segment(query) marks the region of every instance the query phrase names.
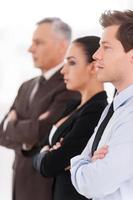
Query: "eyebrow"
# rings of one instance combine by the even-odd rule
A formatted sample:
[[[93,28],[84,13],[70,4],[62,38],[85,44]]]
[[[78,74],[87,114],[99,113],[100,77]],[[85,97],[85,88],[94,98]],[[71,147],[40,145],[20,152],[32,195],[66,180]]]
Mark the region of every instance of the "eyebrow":
[[[76,59],[74,56],[70,56],[66,58],[68,60],[72,59]]]
[[[41,39],[39,38],[35,38],[31,41],[36,42],[45,42]]]
[[[100,41],[100,44],[104,45],[105,44],[111,44],[107,41]]]

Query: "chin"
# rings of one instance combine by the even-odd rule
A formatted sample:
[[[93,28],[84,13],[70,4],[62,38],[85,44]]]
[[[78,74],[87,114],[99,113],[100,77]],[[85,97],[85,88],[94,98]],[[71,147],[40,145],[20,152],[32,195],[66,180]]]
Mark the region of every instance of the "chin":
[[[66,88],[69,90],[71,90],[71,86],[67,84],[66,83]]]
[[[40,65],[39,65],[36,63],[34,64],[35,68],[41,69]]]
[[[67,89],[72,91],[76,91],[75,88],[74,88],[70,86],[66,85],[66,87]]]
[[[103,76],[99,74],[98,73],[97,77],[100,82],[106,82],[106,77]]]
[[[71,87],[68,87],[66,84],[66,88],[69,90],[71,90]]]

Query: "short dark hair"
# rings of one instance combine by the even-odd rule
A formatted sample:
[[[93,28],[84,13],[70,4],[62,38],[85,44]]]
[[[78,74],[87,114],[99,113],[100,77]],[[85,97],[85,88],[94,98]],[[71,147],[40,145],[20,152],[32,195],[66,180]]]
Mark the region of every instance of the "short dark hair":
[[[96,36],[84,36],[86,37],[81,37],[74,40],[73,43],[75,43],[81,45],[85,53],[87,60],[88,63],[91,63],[93,60],[94,62],[93,55],[99,47],[99,45],[100,37]]]
[[[66,23],[61,20],[60,18],[54,17],[48,17],[41,20],[42,21],[37,22],[37,25],[42,25],[40,24],[48,23],[52,25],[53,26],[53,30],[56,31],[54,32],[61,36],[65,38],[66,40],[71,41],[72,33],[71,27]]]
[[[120,11],[115,11],[117,10],[112,11],[108,10],[110,11],[105,11],[101,16],[100,20],[100,24],[104,27],[103,28],[109,27],[107,26],[118,25],[119,27],[116,36],[116,37],[121,43],[126,53],[127,52],[132,49],[133,49],[133,12],[132,10]]]

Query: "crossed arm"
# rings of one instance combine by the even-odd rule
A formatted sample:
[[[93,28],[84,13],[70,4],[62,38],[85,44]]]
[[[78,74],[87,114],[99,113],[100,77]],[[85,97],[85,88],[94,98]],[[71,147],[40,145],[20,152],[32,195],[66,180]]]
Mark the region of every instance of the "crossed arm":
[[[27,114],[28,113],[23,112],[23,103],[21,99],[22,95],[21,92],[22,88],[20,88],[19,92],[15,100],[11,109],[1,124],[0,131],[1,131],[0,136],[0,144],[9,148],[14,149],[15,149],[15,145],[16,147],[21,149],[22,145],[23,143],[24,145],[23,146],[25,149],[29,149],[33,147],[40,139],[44,137],[44,133],[46,136],[49,132],[53,124],[60,119],[61,116],[63,111],[64,111],[67,104],[66,93],[68,92],[62,91],[61,90],[62,94],[56,95],[55,99],[53,101],[47,109],[47,110],[39,114],[36,114],[39,116],[32,116],[31,114],[30,119]],[[36,113],[38,112],[40,111],[36,111]]]

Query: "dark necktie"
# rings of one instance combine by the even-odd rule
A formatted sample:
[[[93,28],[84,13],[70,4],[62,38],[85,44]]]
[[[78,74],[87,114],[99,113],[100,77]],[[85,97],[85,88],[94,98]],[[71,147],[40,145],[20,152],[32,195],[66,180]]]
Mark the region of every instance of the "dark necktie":
[[[113,102],[112,102],[108,111],[108,112],[106,116],[100,125],[97,131],[92,145],[92,149],[91,151],[92,157],[93,155],[96,150],[100,140],[104,131],[104,130],[106,127],[108,123],[114,112],[113,107]]]
[[[40,76],[38,83],[39,81],[39,87],[40,87],[45,84],[46,80],[44,76]]]
[[[32,102],[34,102],[36,98],[40,97],[41,91],[42,93],[41,87],[42,89],[45,83],[46,83],[46,79],[42,76],[40,76],[37,81],[35,85],[36,86],[34,86],[29,99],[29,103],[31,106]]]

